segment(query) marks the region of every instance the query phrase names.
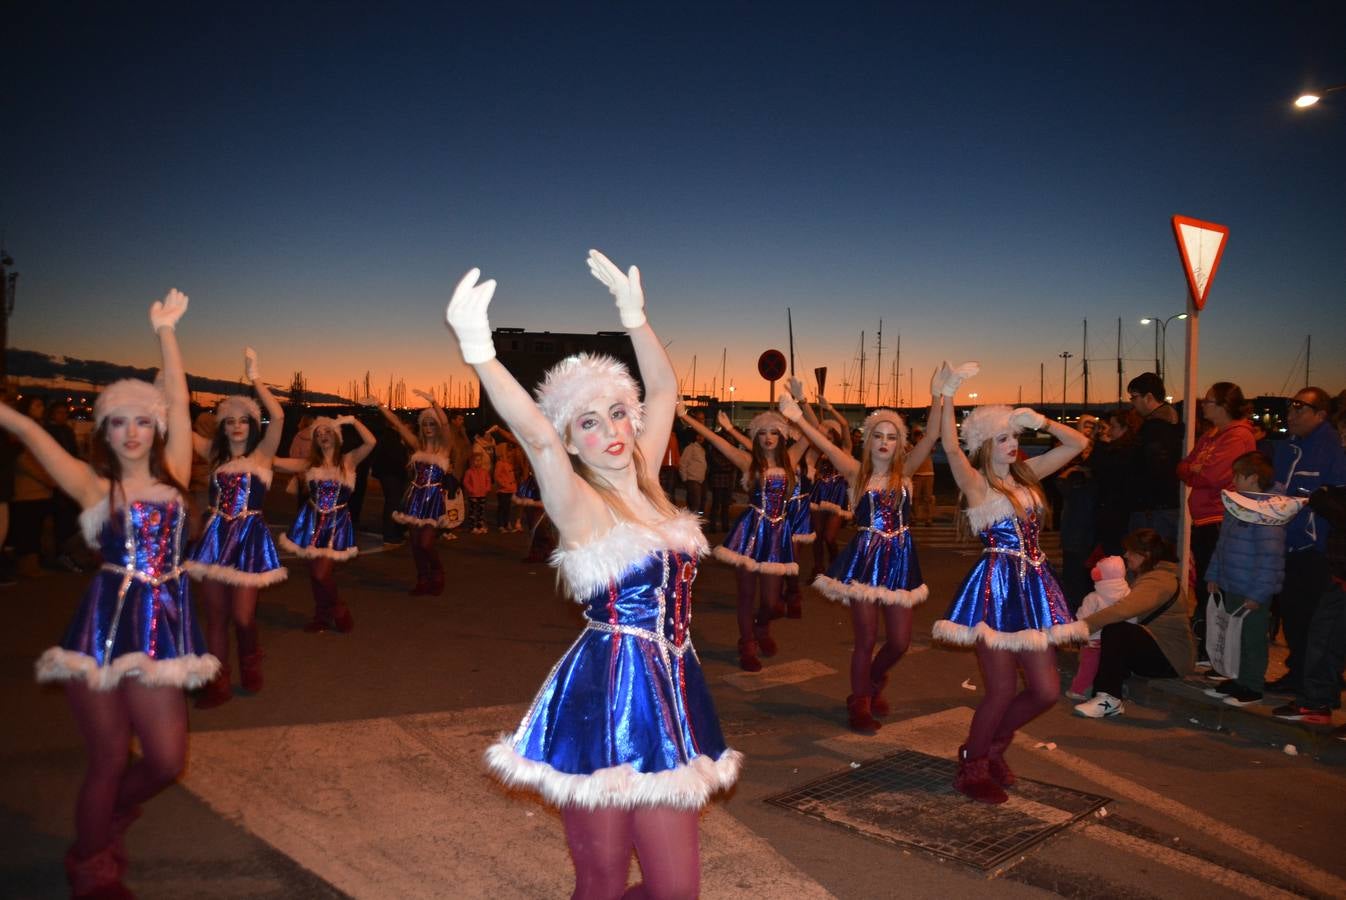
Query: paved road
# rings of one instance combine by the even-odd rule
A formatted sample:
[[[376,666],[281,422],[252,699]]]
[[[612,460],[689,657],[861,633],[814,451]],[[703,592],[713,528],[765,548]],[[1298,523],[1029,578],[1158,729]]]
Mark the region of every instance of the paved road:
[[[578,632],[578,608],[556,597],[551,569],[522,564],[522,536],[493,534],[442,545],[451,580],[442,599],[405,595],[411,564],[406,548],[366,554],[339,572],[358,624],[351,636],[303,634],[311,603],[302,567],[293,564],[290,581],[264,592],[259,610],[267,656],[265,691],[192,716],[191,764],[181,784],[156,799],[130,836],[131,884],[143,897],[553,897],[569,893],[569,867],[556,815],[529,797],[504,793],[483,773],[479,754],[498,732],[511,730],[536,686]],[[697,581],[696,639],[730,742],[749,757],[739,788],[702,819],[705,897],[1045,897],[1346,896],[1346,865],[1340,852],[1346,760],[1336,743],[1304,731],[1268,731],[1253,717],[1169,693],[1148,691],[1119,718],[1096,723],[1073,717],[1066,701],[1033,723],[1010,753],[1024,777],[1109,798],[1101,814],[1070,823],[1048,840],[986,872],[899,847],[764,801],[899,749],[950,758],[978,698],[975,660],[969,653],[929,648],[929,627],[969,562],[949,527],[936,527],[918,534],[933,600],[917,613],[916,644],[892,681],[893,716],[878,736],[865,738],[846,731],[843,704],[850,637],[845,609],[809,594],[803,619],[776,625],[781,651],[758,676],[736,670],[733,580],[727,568],[707,560]],[[78,576],[53,575],[3,593],[11,625],[0,637],[0,700],[8,727],[0,738],[0,826],[7,850],[0,865],[0,895],[20,897],[63,897],[60,857],[71,836],[70,811],[82,763],[80,744],[59,692],[31,684],[31,662],[61,629],[82,583]],[[983,809],[953,797],[903,825],[917,830],[952,807],[966,828],[983,828]],[[1018,797],[1008,805],[1029,818],[1053,815],[1040,805]],[[1304,749],[1294,757],[1282,751],[1288,733]]]

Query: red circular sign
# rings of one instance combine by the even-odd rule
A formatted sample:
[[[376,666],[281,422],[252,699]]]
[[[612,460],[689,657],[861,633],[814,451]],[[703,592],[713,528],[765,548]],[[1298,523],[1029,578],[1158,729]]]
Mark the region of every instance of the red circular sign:
[[[770,349],[763,352],[758,360],[757,366],[759,374],[765,379],[773,382],[780,379],[787,371],[787,360],[780,350]]]

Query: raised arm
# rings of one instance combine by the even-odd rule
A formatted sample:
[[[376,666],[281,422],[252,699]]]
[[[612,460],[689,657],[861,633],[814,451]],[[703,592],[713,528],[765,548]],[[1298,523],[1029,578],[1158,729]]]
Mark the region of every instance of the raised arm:
[[[1045,430],[1052,436],[1061,441],[1060,445],[1039,456],[1028,459],[1027,464],[1038,478],[1044,478],[1056,472],[1081,453],[1088,444],[1088,438],[1080,432],[1063,424],[1049,420],[1032,409],[1024,407],[1016,409],[1011,413],[1010,422],[1012,426],[1035,430]]]
[[[644,425],[638,443],[651,475],[657,477],[659,467],[672,427],[677,399],[676,375],[666,352],[648,323],[644,309],[644,296],[639,269],[633,265],[625,274],[601,252],[590,249],[587,261],[590,271],[596,279],[605,285],[613,296],[622,322],[631,340],[644,388]]]
[[[375,408],[381,413],[389,424],[399,435],[405,444],[413,451],[417,451],[421,448],[418,438],[392,411],[373,396],[367,396],[359,399],[360,404],[368,407]]]
[[[795,376],[791,376],[787,381],[788,392],[798,404],[806,421],[816,428],[821,428],[819,419],[807,400],[802,381]]]
[[[729,417],[721,411],[717,415],[717,422],[727,433],[731,435],[741,448],[751,454],[752,444],[751,440],[743,433],[736,429]]]
[[[936,377],[940,380],[941,393],[943,397],[941,413],[938,426],[944,450],[954,479],[960,491],[967,496],[970,505],[976,505],[984,500],[987,487],[984,477],[971,464],[963,450],[955,420],[955,405],[947,378],[941,376],[948,370],[946,363]]]
[[[164,299],[151,305],[149,315],[152,327],[159,339],[161,353],[163,389],[167,406],[166,423],[165,464],[169,472],[177,482],[185,486],[190,481],[192,457],[196,438],[190,415],[189,394],[185,371],[176,337],[175,326],[188,307],[188,296],[173,288],[165,295]]]
[[[249,346],[245,351],[245,372],[248,379],[253,385],[262,407],[268,415],[269,420],[258,446],[254,452],[260,462],[267,463],[275,456],[278,450],[284,426],[284,417],[282,408],[261,378],[256,352]]]
[[[0,426],[15,435],[28,449],[60,488],[84,507],[92,506],[100,501],[106,493],[106,486],[90,466],[67,453],[38,422],[0,401]]]
[[[785,417],[801,430],[805,437],[827,456],[839,472],[849,480],[854,478],[859,471],[861,464],[849,453],[831,442],[823,432],[813,424],[809,422],[801,406],[788,395],[783,395],[779,404],[780,410]]]
[[[841,433],[841,441],[839,445],[847,454],[851,454],[853,450],[853,445],[850,433],[850,424],[832,405],[820,392],[819,399],[819,406],[829,414],[829,418],[838,423]]]
[[[743,472],[750,470],[752,460],[750,454],[730,444],[703,423],[691,418],[683,405],[678,404],[676,411],[681,421],[686,425],[706,437],[708,442],[713,446],[734,465]],[[722,426],[727,418],[721,421]]]
[[[941,370],[937,370],[932,379],[932,397],[931,404],[927,417],[928,426],[921,440],[916,443],[906,458],[904,465],[904,475],[908,477],[914,474],[929,456],[943,429],[943,406],[952,404],[951,400],[947,402],[939,389],[941,383]]]
[[[417,396],[426,400],[442,431],[448,428],[448,417],[446,412],[439,403],[433,393],[416,389],[412,392]]]
[[[361,445],[343,455],[343,463],[353,470],[375,449],[376,437],[358,418],[352,415],[343,415],[335,419],[335,424],[337,428],[348,425],[354,429],[361,439]]]
[[[607,529],[609,520],[602,499],[574,471],[563,439],[526,391],[496,358],[487,311],[496,286],[494,279],[477,284],[481,270],[473,268],[459,281],[446,311],[446,320],[458,340],[464,361],[473,367],[494,408],[509,426],[533,467],[545,509],[565,542],[574,545]]]

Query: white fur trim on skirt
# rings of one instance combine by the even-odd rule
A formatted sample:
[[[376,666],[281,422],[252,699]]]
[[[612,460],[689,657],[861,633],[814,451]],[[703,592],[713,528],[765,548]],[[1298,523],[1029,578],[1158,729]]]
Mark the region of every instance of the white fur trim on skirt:
[[[713,555],[721,561],[733,566],[768,575],[791,575],[798,574],[799,567],[797,562],[786,563],[772,562],[759,562],[747,556],[728,549],[723,546],[716,546],[713,551]]]
[[[896,590],[854,582],[842,582],[825,575],[819,575],[813,582],[813,587],[830,599],[849,606],[852,601],[882,605],[897,605],[910,608],[925,602],[929,594],[928,586],[923,583],[913,590]]]
[[[853,515],[851,511],[829,501],[821,502],[810,502],[810,509],[815,512],[836,514],[840,516],[844,519],[850,519]]]
[[[816,538],[816,532],[810,532],[806,533],[792,535],[791,539],[794,543],[801,544],[809,544],[814,542]]]
[[[357,556],[359,552],[358,547],[354,546],[341,550],[313,546],[307,547],[302,547],[294,543],[287,534],[281,533],[276,540],[279,548],[303,559],[328,558],[340,561],[348,560]]]
[[[1088,627],[1080,621],[1055,625],[1048,629],[1029,629],[1008,633],[995,630],[983,622],[971,627],[940,619],[933,624],[932,635],[936,641],[963,646],[971,646],[979,641],[993,648],[1015,650],[1044,650],[1050,646],[1088,641]]]
[[[452,527],[450,518],[442,515],[439,519],[421,518],[412,517],[400,511],[396,511],[391,514],[391,518],[398,523],[414,527],[419,526],[431,526],[439,528],[448,528]]]
[[[264,572],[256,573],[244,572],[231,567],[202,563],[189,560],[181,565],[194,580],[212,580],[235,586],[256,587],[264,587],[284,581],[288,576],[288,569],[284,566]]]
[[[220,661],[213,654],[189,655],[170,659],[156,660],[141,652],[129,653],[119,656],[106,665],[100,667],[94,658],[82,653],[59,647],[51,647],[44,652],[35,664],[36,680],[41,683],[82,680],[93,690],[113,690],[123,678],[134,677],[144,684],[152,686],[172,686],[190,690],[199,687],[212,679],[220,669]]]
[[[579,807],[585,809],[667,807],[688,810],[702,809],[714,793],[730,789],[736,781],[742,764],[742,754],[729,748],[716,760],[701,754],[686,764],[664,772],[642,774],[627,764],[600,770],[588,775],[563,773],[544,763],[525,758],[513,748],[511,736],[503,735],[485,753],[486,762],[496,777],[509,787],[536,790],[548,802],[559,807]]]

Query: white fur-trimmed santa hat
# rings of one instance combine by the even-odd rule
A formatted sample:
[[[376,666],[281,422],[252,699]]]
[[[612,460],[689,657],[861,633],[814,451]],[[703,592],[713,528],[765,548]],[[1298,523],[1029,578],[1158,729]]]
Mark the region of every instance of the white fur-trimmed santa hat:
[[[908,432],[906,424],[901,415],[892,409],[884,408],[879,408],[870,413],[866,418],[862,426],[862,445],[868,441],[874,428],[879,424],[884,422],[892,424],[896,429],[899,442],[903,445],[907,443]]]
[[[963,448],[970,453],[975,453],[984,442],[1004,433],[1016,434],[1024,429],[1010,425],[1012,410],[1008,405],[989,405],[975,408],[963,421],[960,432]]]
[[[790,435],[790,426],[786,419],[780,413],[773,411],[765,411],[757,415],[749,422],[746,432],[750,439],[755,440],[757,433],[763,430],[776,430],[784,437]]]
[[[230,417],[250,417],[260,425],[262,420],[260,407],[254,399],[243,395],[232,395],[220,400],[216,407],[215,412],[218,422]]]
[[[637,384],[624,363],[608,355],[582,353],[565,358],[550,369],[534,392],[538,405],[559,435],[565,436],[567,426],[578,414],[595,409],[596,401],[609,396],[625,406],[635,435],[643,432],[644,412]]]
[[[94,407],[95,428],[100,427],[106,418],[114,413],[127,414],[146,413],[152,417],[161,436],[166,433],[167,400],[163,392],[158,386],[139,379],[122,379],[106,386],[96,399]]]

